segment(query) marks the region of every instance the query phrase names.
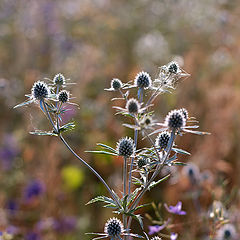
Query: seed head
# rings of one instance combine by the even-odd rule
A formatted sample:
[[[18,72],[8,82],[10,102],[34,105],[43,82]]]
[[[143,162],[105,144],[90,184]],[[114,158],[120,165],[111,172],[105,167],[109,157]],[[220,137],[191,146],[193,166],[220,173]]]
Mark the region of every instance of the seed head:
[[[168,70],[169,72],[174,74],[178,73],[179,67],[177,63],[175,62],[171,62],[168,66]]]
[[[63,74],[59,73],[55,75],[53,79],[54,84],[60,86],[64,85],[66,82],[66,80]]]
[[[104,232],[109,236],[113,237],[117,237],[122,234],[124,230],[123,225],[119,219],[115,218],[110,218],[105,225]]]
[[[58,96],[58,100],[63,103],[66,103],[69,99],[69,92],[65,90],[63,90],[59,92]]]
[[[137,162],[138,168],[140,168],[140,169],[146,165],[147,163],[147,159],[142,157],[140,158],[139,158]]]
[[[152,83],[152,81],[150,75],[146,72],[142,72],[144,71],[140,72],[139,72],[135,78],[135,81],[134,79],[135,86],[139,87],[140,88],[144,88],[146,89],[150,87]]]
[[[152,240],[162,240],[160,237],[156,236],[152,238],[150,239]]]
[[[185,108],[181,108],[180,110],[182,113],[186,121],[187,121],[188,117],[188,112]]]
[[[111,84],[111,88],[115,89],[113,90],[118,90],[122,88],[122,84],[121,80],[120,80],[116,78],[114,78],[113,80],[112,78]]]
[[[134,153],[135,149],[134,143],[132,139],[127,137],[123,138],[122,138],[118,141],[117,146],[117,151],[119,156],[128,157],[129,157]]]
[[[39,100],[41,100],[48,97],[50,94],[50,90],[46,83],[42,81],[39,81],[35,82],[33,86],[31,92],[32,90],[32,95],[34,99]]]
[[[165,119],[165,123],[170,129],[174,129],[177,130],[186,125],[186,122],[185,117],[184,117],[182,112],[178,110],[171,110],[173,111],[169,112]]]
[[[133,98],[132,98],[128,100],[126,104],[126,108],[129,113],[132,114],[137,114],[139,112],[140,106],[139,102],[135,99]]]
[[[235,225],[230,224],[226,224],[222,226],[217,232],[217,233],[216,239],[219,240],[235,240],[236,238],[236,234],[237,236],[236,230],[234,226]]]
[[[170,141],[170,136],[169,132],[165,131],[161,133],[157,136],[155,144],[157,148],[162,149],[166,149],[168,145],[169,139]]]

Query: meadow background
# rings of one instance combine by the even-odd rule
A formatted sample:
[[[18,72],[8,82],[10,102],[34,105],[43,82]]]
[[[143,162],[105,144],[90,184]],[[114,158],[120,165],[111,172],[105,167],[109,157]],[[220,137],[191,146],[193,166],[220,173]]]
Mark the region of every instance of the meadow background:
[[[107,194],[102,184],[70,154],[57,138],[32,136],[27,132],[37,129],[50,130],[50,125],[36,105],[13,110],[13,106],[25,99],[24,94],[30,93],[32,83],[45,77],[52,78],[59,72],[76,84],[70,89],[80,108],[74,107],[64,116],[64,121],[73,120],[77,123],[76,130],[66,134],[66,138],[78,153],[101,173],[114,189],[119,189],[121,185],[120,159],[89,154],[84,150],[93,150],[99,141],[115,147],[117,140],[126,134],[132,137],[132,132],[121,126],[123,118],[114,116],[113,104],[110,100],[114,95],[103,90],[109,87],[112,78],[116,77],[125,82],[131,81],[140,70],[148,71],[153,79],[156,75],[158,67],[176,59],[191,76],[180,83],[174,93],[161,95],[155,103],[156,117],[161,121],[170,109],[186,107],[190,115],[199,119],[201,130],[212,132],[210,136],[201,137],[187,134],[176,142],[179,146],[192,153],[190,157],[180,158],[185,162],[191,162],[197,165],[206,178],[205,182],[194,186],[178,166],[174,180],[161,184],[145,196],[144,202],[165,202],[174,205],[179,201],[183,201],[183,209],[187,211],[187,216],[173,218],[176,225],[174,231],[179,233],[179,239],[189,240],[208,239],[210,224],[201,217],[206,215],[215,200],[221,201],[228,212],[230,221],[240,230],[240,204],[239,200],[240,174],[240,79],[240,4],[238,0],[140,0],[134,1],[120,0],[0,0],[0,206],[0,231],[10,230],[19,235],[18,239],[36,240],[43,239],[58,239],[62,240],[91,239],[84,232],[102,232],[105,221],[111,216],[111,212],[97,204],[85,206],[87,202],[98,194]],[[140,231],[137,223],[133,222],[133,232]],[[150,207],[145,210],[154,217],[154,211]],[[145,228],[152,223],[146,219]],[[163,217],[168,218],[166,211],[162,211]],[[199,208],[194,203],[197,195]],[[139,142],[140,147],[145,142]]]

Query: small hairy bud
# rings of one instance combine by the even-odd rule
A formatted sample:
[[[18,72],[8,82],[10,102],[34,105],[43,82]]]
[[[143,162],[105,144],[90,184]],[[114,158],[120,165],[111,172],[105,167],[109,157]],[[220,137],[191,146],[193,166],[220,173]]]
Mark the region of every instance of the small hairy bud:
[[[119,156],[128,157],[129,157],[134,153],[135,149],[134,143],[132,139],[127,137],[123,138],[121,138],[117,144],[117,151]]]
[[[170,136],[169,132],[165,132],[167,131],[161,133],[157,136],[155,144],[157,148],[164,149],[166,149],[168,145],[169,139],[170,141]]]
[[[126,108],[130,114],[137,114],[139,112],[140,106],[139,102],[135,99],[133,98],[132,98],[128,100],[126,104]]]
[[[69,99],[69,92],[65,90],[63,90],[59,92],[58,96],[58,100],[63,103],[66,103]]]
[[[55,75],[53,79],[54,84],[60,86],[64,85],[66,82],[64,75],[60,73],[59,73]]]
[[[112,78],[111,84],[111,88],[115,89],[113,90],[118,90],[122,88],[122,84],[121,80],[120,80],[116,78],[114,78],[113,80]]]
[[[115,218],[110,218],[105,225],[104,232],[109,236],[113,237],[117,237],[122,234],[124,230],[123,229],[123,225],[119,219]]]
[[[34,99],[41,100],[48,97],[50,93],[50,92],[49,88],[45,82],[41,81],[36,81],[38,82],[35,82],[32,88],[32,95]]]
[[[152,83],[152,81],[150,75],[146,72],[142,72],[144,71],[140,72],[139,72],[135,78],[135,81],[134,79],[135,86],[139,87],[140,88],[144,88],[146,89],[150,87]]]
[[[186,122],[185,117],[184,117],[182,112],[178,110],[171,110],[173,111],[169,112],[165,119],[165,124],[171,129],[178,129],[185,126],[186,124]]]
[[[178,71],[179,67],[177,63],[175,62],[171,62],[168,67],[168,71],[171,73],[176,74]]]
[[[237,233],[235,228],[234,225],[230,224],[226,224],[224,225],[217,231],[216,235],[216,239],[223,240],[233,240],[237,239],[236,236],[237,238]]]
[[[137,162],[138,168],[140,168],[140,169],[145,166],[146,166],[147,162],[147,159],[142,157],[140,158],[139,158]]]

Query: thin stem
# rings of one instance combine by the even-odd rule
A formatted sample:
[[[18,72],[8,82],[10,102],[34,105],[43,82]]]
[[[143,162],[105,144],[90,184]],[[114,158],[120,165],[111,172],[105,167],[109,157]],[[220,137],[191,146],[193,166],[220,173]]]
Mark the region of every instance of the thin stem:
[[[79,160],[94,173],[94,174],[104,185],[112,197],[115,201],[119,208],[121,208],[120,204],[118,200],[110,188],[104,180],[96,170],[94,169],[86,162],[76,153],[74,151],[68,144],[65,140],[61,134],[59,134],[59,137],[64,144],[75,157]],[[47,109],[45,102],[43,100],[43,105],[48,118],[54,129],[54,131],[58,132],[57,131],[56,126],[55,126],[51,117],[48,110]]]
[[[127,157],[124,157],[124,161],[123,172],[123,200],[126,196],[127,192]],[[124,227],[126,230],[127,222],[127,217],[124,213],[123,216],[123,221]],[[127,209],[127,206],[126,207]]]
[[[130,211],[136,207],[140,201],[145,192],[149,189],[148,188],[153,181],[162,169],[170,153],[174,142],[175,137],[175,131],[174,129],[171,133],[170,142],[168,149],[166,153],[162,162],[162,164],[159,164],[156,170],[149,181],[148,182],[144,188],[135,200],[131,207],[130,207],[129,211]]]

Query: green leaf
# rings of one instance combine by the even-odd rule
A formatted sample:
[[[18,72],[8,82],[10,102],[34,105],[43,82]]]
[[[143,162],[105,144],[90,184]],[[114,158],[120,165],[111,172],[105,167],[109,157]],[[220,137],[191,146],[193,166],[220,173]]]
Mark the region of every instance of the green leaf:
[[[181,162],[173,162],[173,166],[174,165],[186,166],[188,164]]]
[[[132,217],[138,221],[142,229],[143,229],[143,221],[141,215],[134,215],[134,213]]]
[[[66,124],[61,127],[60,126],[59,132],[62,132],[60,133],[73,130],[75,127],[76,126],[74,122],[70,122]]]
[[[176,153],[188,155],[190,155],[192,154],[184,150],[176,148],[172,148],[172,150],[176,152]]]
[[[110,155],[117,156],[117,154],[109,152],[103,151],[99,150],[101,151],[97,150],[93,150],[95,151],[84,151],[86,152],[98,154],[105,154]]]
[[[97,202],[103,202],[108,204],[112,204],[116,206],[115,203],[116,202],[112,199],[108,197],[104,196],[98,196],[89,201],[86,205],[87,205]]]
[[[137,188],[130,194],[129,199],[127,206],[129,206],[133,201],[137,195],[138,193],[141,189],[141,187],[139,188]]]
[[[57,136],[59,135],[55,133],[50,131],[45,131],[37,130],[33,132],[28,132],[33,135],[44,136]]]
[[[155,182],[154,180],[149,186],[148,189],[149,190],[157,185],[170,177],[170,174],[168,174],[168,175]]]
[[[134,209],[132,210],[135,211],[136,211],[141,208],[151,205],[151,203],[146,203],[148,204],[144,204],[140,205]]]
[[[109,146],[101,143],[97,143],[97,146],[100,146],[113,152],[116,153],[116,150]]]
[[[128,195],[124,196],[124,197],[121,201],[123,209],[125,210],[127,205]]]
[[[117,209],[117,206],[114,204],[108,204],[102,207],[108,208]]]

